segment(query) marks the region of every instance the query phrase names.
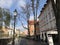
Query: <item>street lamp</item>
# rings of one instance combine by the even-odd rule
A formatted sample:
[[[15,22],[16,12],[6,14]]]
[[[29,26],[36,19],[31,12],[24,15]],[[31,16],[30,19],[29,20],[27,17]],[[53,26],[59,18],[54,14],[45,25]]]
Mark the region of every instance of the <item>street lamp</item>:
[[[16,8],[13,13],[14,17],[14,25],[13,36],[13,40],[12,45],[15,45],[15,40],[14,42],[15,38],[15,26],[16,20],[17,12]]]

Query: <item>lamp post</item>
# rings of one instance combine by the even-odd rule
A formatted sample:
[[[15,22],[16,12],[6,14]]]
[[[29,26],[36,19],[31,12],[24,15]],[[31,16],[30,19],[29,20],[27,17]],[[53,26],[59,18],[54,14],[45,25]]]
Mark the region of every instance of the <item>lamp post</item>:
[[[13,15],[14,15],[14,25],[13,36],[13,40],[12,45],[15,45],[15,40],[14,42],[15,38],[15,25],[16,21],[17,11],[15,8]]]

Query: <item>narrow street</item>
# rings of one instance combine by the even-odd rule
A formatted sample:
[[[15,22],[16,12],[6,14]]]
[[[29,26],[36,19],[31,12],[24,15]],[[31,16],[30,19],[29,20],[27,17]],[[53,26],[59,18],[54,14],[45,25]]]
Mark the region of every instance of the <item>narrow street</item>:
[[[60,0],[56,1],[58,0],[0,0],[0,45],[60,45]]]
[[[15,40],[15,45],[47,45],[47,44],[43,42],[30,40],[30,39],[21,38],[18,40],[19,39]]]

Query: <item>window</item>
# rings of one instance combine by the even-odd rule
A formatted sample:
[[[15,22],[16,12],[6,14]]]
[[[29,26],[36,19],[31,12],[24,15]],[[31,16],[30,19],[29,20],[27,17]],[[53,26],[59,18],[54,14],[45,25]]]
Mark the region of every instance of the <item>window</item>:
[[[52,13],[52,17],[54,17],[55,16],[53,10]]]
[[[56,28],[56,21],[54,21],[54,28]]]
[[[55,17],[54,12],[52,7],[51,12],[52,17],[54,17],[54,15]]]
[[[48,22],[48,18],[46,14],[46,24]]]
[[[47,29],[47,23],[45,26],[45,29]]]
[[[51,28],[52,30],[53,27],[53,21],[50,22]]]
[[[56,28],[56,23],[54,19],[52,22],[53,29],[54,28]]]
[[[51,19],[51,13],[49,11],[48,15],[49,13],[49,19]]]

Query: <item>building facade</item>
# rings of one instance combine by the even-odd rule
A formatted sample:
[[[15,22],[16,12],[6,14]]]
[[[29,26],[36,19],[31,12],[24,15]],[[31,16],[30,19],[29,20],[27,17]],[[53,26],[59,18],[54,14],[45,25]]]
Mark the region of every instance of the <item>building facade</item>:
[[[30,36],[33,36],[34,34],[34,21],[32,20],[30,21],[29,22],[29,26]]]
[[[32,20],[30,22],[29,20],[29,25],[30,37],[31,35],[34,39],[34,30],[35,32],[34,27],[34,21]],[[36,24],[36,40],[39,40],[40,38],[40,34],[39,25],[39,21],[37,21]]]
[[[44,4],[44,8],[42,8],[41,14],[40,14],[38,18],[39,18],[39,22],[40,34],[40,38],[45,41],[48,41],[49,42],[48,38],[49,39],[48,37],[51,35],[53,39],[53,41],[56,40],[57,36],[56,35],[58,34],[56,26],[56,21],[54,11],[53,9],[51,0],[47,0],[45,6]],[[54,37],[55,37],[55,38],[54,39]]]
[[[37,21],[36,24],[36,39],[39,40],[40,40],[40,34],[39,25],[39,21]]]
[[[8,28],[7,26],[6,31],[8,31],[8,35],[10,36],[7,37],[13,37],[13,29],[12,28]]]
[[[15,31],[16,36],[19,37],[20,35],[20,31],[21,30],[17,29]]]

